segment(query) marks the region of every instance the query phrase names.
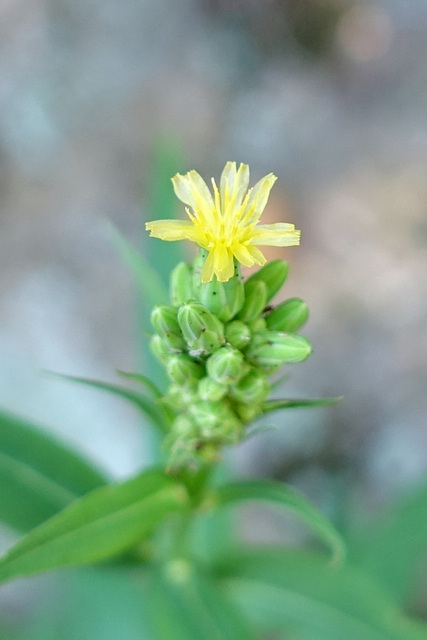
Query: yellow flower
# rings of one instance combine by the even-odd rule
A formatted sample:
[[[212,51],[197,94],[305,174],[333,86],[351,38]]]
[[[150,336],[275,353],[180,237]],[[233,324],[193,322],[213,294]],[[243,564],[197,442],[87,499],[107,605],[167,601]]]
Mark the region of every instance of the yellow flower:
[[[210,282],[214,274],[220,282],[225,282],[234,275],[234,257],[245,266],[264,265],[267,260],[257,246],[287,246],[298,245],[300,240],[300,231],[296,230],[293,224],[281,223],[262,225],[257,224],[266,205],[270,191],[277,178],[271,173],[264,177],[252,188],[248,190],[249,180],[249,166],[241,163],[238,170],[235,162],[227,162],[221,176],[219,189],[212,177],[213,197],[202,177],[193,170],[184,175],[177,174],[172,180],[175,192],[179,199],[190,207],[185,209],[190,220],[185,221],[171,220],[159,220],[146,223],[146,229],[150,231],[151,236],[168,241],[187,239],[195,243],[209,252],[201,273],[202,283]]]

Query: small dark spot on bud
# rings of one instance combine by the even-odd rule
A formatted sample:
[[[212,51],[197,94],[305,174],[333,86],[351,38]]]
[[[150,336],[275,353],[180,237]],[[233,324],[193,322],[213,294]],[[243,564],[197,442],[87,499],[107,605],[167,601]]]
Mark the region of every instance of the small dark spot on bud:
[[[201,330],[201,334],[202,333],[206,331],[206,328],[203,327]]]

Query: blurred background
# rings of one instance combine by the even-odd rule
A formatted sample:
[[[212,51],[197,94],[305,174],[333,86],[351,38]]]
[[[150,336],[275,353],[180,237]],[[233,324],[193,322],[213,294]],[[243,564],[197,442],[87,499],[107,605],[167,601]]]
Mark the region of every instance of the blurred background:
[[[51,429],[92,458],[113,477],[127,477],[149,459],[147,437],[134,410],[107,395],[49,378],[45,370],[115,381],[115,371],[142,368],[140,311],[134,282],[111,239],[111,224],[154,262],[158,241],[147,243],[142,222],[158,217],[159,193],[172,198],[169,176],[195,168],[207,179],[219,175],[227,159],[251,164],[252,183],[271,171],[278,176],[263,221],[290,221],[302,230],[302,247],[276,250],[268,255],[289,260],[292,268],[282,296],[306,299],[312,315],[303,332],[314,344],[314,355],[296,368],[280,395],[310,397],[344,395],[344,402],[330,409],[286,412],[277,416],[275,429],[240,446],[235,463],[241,472],[282,478],[301,488],[328,512],[341,491],[360,519],[423,480],[427,472],[427,321],[427,214],[427,3],[423,0],[181,0],[0,0],[0,404]],[[4,589],[3,608],[18,607],[23,590],[14,585]],[[167,216],[184,214],[179,202]],[[3,532],[2,549],[9,543],[11,532]]]

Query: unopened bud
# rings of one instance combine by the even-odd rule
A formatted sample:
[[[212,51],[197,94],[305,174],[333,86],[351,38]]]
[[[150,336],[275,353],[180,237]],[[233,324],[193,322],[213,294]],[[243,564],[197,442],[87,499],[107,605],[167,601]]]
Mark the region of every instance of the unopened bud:
[[[171,354],[171,350],[167,342],[157,334],[151,337],[150,343],[150,347],[152,352],[159,361],[163,363],[166,363]]]
[[[312,347],[308,340],[302,336],[294,334],[289,334],[273,331],[265,331],[254,335],[250,345],[246,352],[247,358],[255,365],[266,369],[273,368],[288,363],[296,363],[304,360],[312,353]]]
[[[197,382],[204,374],[204,370],[203,366],[193,360],[185,354],[171,355],[166,364],[166,370],[168,375],[172,381],[179,385],[188,386],[195,386]]]
[[[266,302],[269,302],[281,288],[287,278],[289,267],[288,263],[281,260],[274,260],[267,263],[247,280],[245,287],[251,282],[262,280],[265,283],[267,292],[266,298]]]
[[[241,434],[241,423],[229,406],[222,402],[204,401],[191,406],[190,411],[191,415],[200,429],[201,437],[206,439],[213,438],[227,442],[236,442]]]
[[[185,350],[186,346],[182,336],[182,333],[177,320],[177,310],[175,307],[162,305],[157,305],[153,310],[151,314],[151,322],[156,330],[162,338],[165,344],[167,344],[171,352],[181,352]]]
[[[181,306],[178,312],[178,321],[184,338],[190,350],[197,352],[201,355],[212,353],[215,350],[225,341],[222,323],[218,319],[201,304],[196,302],[189,302]]]
[[[200,380],[198,387],[198,394],[201,400],[208,401],[219,401],[227,392],[227,386],[216,381],[209,377],[205,377]]]
[[[254,275],[244,285],[245,298],[243,306],[238,315],[238,319],[248,322],[252,321],[259,317],[266,305],[267,299],[267,288],[265,283],[261,280],[253,280]]]
[[[163,342],[168,346],[170,353],[180,353],[186,350],[186,345],[183,339],[182,335],[176,335],[172,333],[168,333],[163,336]]]
[[[245,366],[244,357],[242,353],[236,349],[227,346],[219,348],[208,360],[206,364],[208,375],[217,382],[223,384],[235,384],[244,374],[247,370]]]
[[[308,306],[304,301],[298,298],[293,298],[287,300],[276,307],[266,318],[266,322],[268,329],[278,331],[291,333],[295,332],[304,325],[308,318]]]
[[[265,331],[267,330],[267,326],[266,321],[264,317],[259,317],[249,323],[249,327],[252,333],[253,334]]]
[[[170,285],[170,289],[171,301],[174,306],[178,307],[187,302],[194,297],[192,283],[192,267],[188,264],[184,262],[180,262],[173,270],[171,274]]]
[[[252,421],[262,413],[262,409],[259,405],[249,404],[244,402],[236,403],[235,407],[234,407],[237,414],[244,424]]]
[[[234,274],[227,282],[219,282],[214,274],[211,282],[202,284],[197,287],[197,299],[210,311],[223,322],[227,322],[235,316],[240,310],[244,302],[244,288],[239,264],[234,260]]]
[[[178,323],[177,316],[178,309],[172,306],[158,305],[153,308],[150,319],[152,324],[158,333],[162,336],[167,333],[173,333],[177,335],[181,335],[181,330]]]
[[[169,389],[168,393],[161,399],[161,403],[173,410],[175,414],[178,411],[186,411],[191,404],[197,402],[198,397],[194,387],[193,389],[180,385],[176,385],[172,384]]]
[[[193,436],[195,432],[195,425],[194,420],[192,420],[190,416],[185,414],[180,414],[176,419],[173,424],[172,429],[173,434],[180,437]]]
[[[248,345],[250,341],[251,337],[251,333],[249,327],[243,322],[236,320],[229,323],[225,326],[225,337],[227,342],[233,347],[237,349],[241,349]]]
[[[230,388],[229,392],[231,397],[241,403],[254,404],[256,405],[264,402],[267,398],[270,391],[270,385],[265,374],[258,370],[253,369],[236,384]]]

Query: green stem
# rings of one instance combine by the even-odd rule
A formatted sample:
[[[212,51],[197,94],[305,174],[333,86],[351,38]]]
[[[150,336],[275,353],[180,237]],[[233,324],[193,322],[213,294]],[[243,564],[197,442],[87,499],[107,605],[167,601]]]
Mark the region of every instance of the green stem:
[[[190,504],[187,510],[180,514],[179,518],[175,525],[174,535],[173,550],[174,555],[186,557],[190,555],[191,543],[191,531],[193,523],[197,515],[198,508],[203,501],[209,486],[209,482],[215,467],[214,465],[206,465],[194,473],[186,470],[182,472],[182,479],[187,488],[190,498]]]

